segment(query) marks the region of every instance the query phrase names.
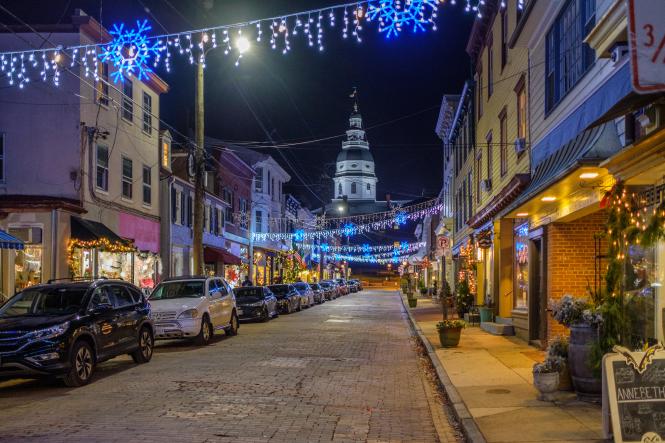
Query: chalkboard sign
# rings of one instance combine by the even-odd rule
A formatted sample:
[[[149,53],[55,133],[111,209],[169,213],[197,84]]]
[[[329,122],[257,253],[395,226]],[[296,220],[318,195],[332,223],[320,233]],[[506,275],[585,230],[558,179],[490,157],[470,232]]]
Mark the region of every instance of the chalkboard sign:
[[[606,381],[605,387],[611,415],[613,436],[616,442],[636,443],[649,442],[665,442],[665,354],[660,346],[651,348],[646,352],[629,352],[622,348],[616,349],[619,353],[607,355],[604,360],[604,377]]]

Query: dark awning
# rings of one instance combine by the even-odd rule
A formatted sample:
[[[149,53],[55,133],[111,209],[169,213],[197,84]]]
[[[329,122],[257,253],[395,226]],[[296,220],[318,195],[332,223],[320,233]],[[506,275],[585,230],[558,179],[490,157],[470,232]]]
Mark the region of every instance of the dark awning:
[[[243,262],[241,258],[222,248],[212,246],[204,245],[204,261],[209,262],[215,262],[219,261],[224,263],[226,265],[239,265]]]
[[[567,176],[578,168],[584,166],[596,166],[606,159],[619,152],[622,148],[617,132],[616,127],[612,121],[586,130],[580,134],[574,139],[535,165],[531,181],[518,198],[501,212],[500,217],[517,208],[531,199],[536,195]]]
[[[11,249],[20,250],[24,249],[24,243],[19,239],[11,235],[4,231],[0,230],[0,249]]]
[[[104,239],[111,243],[122,244],[128,246],[132,243],[120,237],[105,225],[99,222],[84,219],[72,216],[71,219],[71,238],[76,240],[88,242],[97,241]]]

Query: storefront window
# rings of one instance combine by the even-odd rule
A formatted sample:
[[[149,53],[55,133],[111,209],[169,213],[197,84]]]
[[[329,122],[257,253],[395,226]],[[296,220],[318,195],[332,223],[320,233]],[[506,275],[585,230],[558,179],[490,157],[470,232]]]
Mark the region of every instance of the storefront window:
[[[138,286],[143,289],[145,288],[150,289],[155,286],[160,265],[160,261],[159,256],[151,253],[136,252],[134,259],[134,283]]]
[[[133,276],[132,257],[132,253],[118,253],[102,251],[98,251],[98,276],[103,277],[131,281]]]
[[[514,308],[520,310],[524,310],[528,309],[529,284],[529,237],[528,239],[529,228],[528,224],[522,224],[515,229],[515,275],[514,298]]]
[[[626,310],[627,316],[630,320],[631,342],[636,346],[649,345],[665,341],[665,292],[662,287],[665,282],[665,242],[659,242],[656,246],[649,248],[644,248],[637,246],[631,246],[629,256],[629,265],[626,270],[625,291]]]
[[[183,248],[173,247],[171,257],[171,276],[175,277],[176,276],[181,276],[185,275],[185,263],[184,252]]]
[[[229,284],[233,287],[236,287],[240,285],[240,281],[241,271],[240,266],[234,265],[226,265],[225,270],[224,277]]]
[[[41,246],[27,246],[22,250],[16,251],[15,264],[15,292],[19,292],[29,286],[41,283],[42,279],[43,254],[43,250]]]

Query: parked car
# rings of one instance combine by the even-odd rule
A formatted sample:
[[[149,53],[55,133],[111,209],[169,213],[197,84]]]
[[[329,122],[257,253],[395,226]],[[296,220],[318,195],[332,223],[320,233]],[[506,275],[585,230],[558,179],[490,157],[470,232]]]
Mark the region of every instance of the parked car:
[[[314,293],[312,289],[308,283],[302,282],[298,282],[293,284],[296,290],[298,291],[302,298],[301,306],[308,308],[315,304],[315,300]]]
[[[301,310],[301,296],[294,286],[289,284],[280,284],[276,285],[271,285],[267,288],[274,294],[277,299],[277,306],[280,313],[290,313]]]
[[[326,280],[322,282],[330,286],[333,291],[333,297],[336,298],[340,297],[342,294],[343,296],[342,291],[339,285],[336,281],[332,280]]]
[[[355,281],[356,280],[349,279],[351,280],[347,280],[347,284],[350,293],[357,293],[359,290],[358,286]]]
[[[0,372],[4,377],[23,376],[60,376],[68,387],[77,387],[89,383],[99,363],[123,354],[130,354],[135,363],[148,363],[152,358],[154,342],[154,331],[150,315],[150,305],[139,289],[131,284],[121,281],[103,279],[91,281],[76,281],[37,285],[25,289],[12,297],[0,307]]]
[[[322,281],[318,284],[319,286],[323,292],[325,299],[329,301],[334,299],[335,297],[336,299],[336,289],[329,283],[331,282]]]
[[[312,291],[313,291],[315,303],[320,304],[325,302],[326,300],[325,289],[317,283],[314,283],[310,285]]]
[[[350,292],[349,287],[346,280],[342,278],[340,278],[335,280],[339,286],[341,291],[342,295],[348,295]]]
[[[254,320],[267,321],[274,317],[278,316],[277,297],[266,287],[255,286],[251,287],[241,287],[233,289],[236,300],[237,310],[240,320]]]
[[[239,321],[235,299],[233,292],[225,281],[218,277],[176,277],[162,282],[154,290],[149,299],[152,309],[152,317],[155,323],[155,338],[160,339],[193,339],[197,345],[208,345],[216,330],[224,330],[227,335],[238,335]]]

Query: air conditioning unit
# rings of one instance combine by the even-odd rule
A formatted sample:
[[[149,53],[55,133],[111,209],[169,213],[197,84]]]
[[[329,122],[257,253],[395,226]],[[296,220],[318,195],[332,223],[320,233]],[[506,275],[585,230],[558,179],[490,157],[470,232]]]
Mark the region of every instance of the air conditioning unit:
[[[615,66],[624,59],[624,58],[628,53],[629,49],[628,48],[628,44],[625,42],[621,42],[615,44],[610,51],[610,57],[613,64]]]
[[[519,137],[521,138],[516,138],[514,144],[516,154],[519,155],[526,151],[526,143],[525,138]]]
[[[490,179],[483,179],[481,183],[482,189],[486,192],[490,192],[492,188],[492,180]]]

